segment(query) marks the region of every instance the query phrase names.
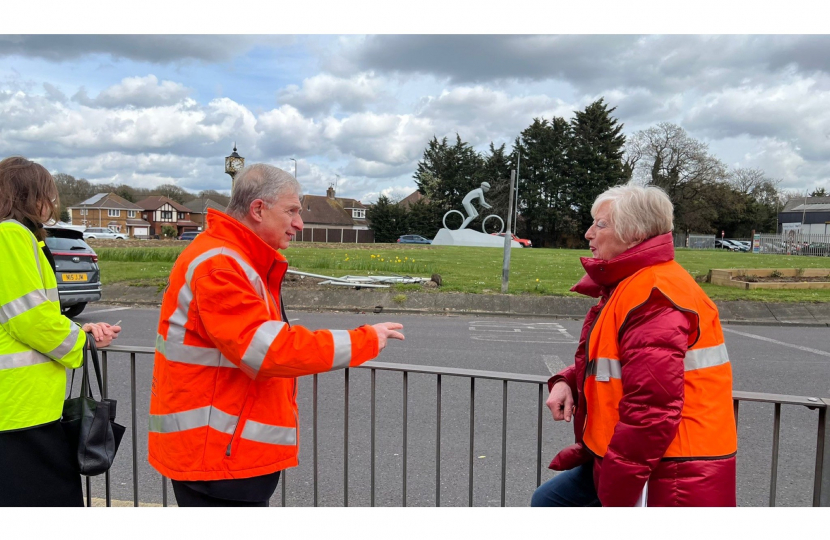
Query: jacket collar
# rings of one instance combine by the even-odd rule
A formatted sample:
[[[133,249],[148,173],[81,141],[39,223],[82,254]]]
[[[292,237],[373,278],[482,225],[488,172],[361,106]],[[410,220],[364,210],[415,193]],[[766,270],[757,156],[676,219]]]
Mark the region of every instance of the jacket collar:
[[[244,224],[232,217],[209,207],[206,218],[207,224],[206,234],[233,245],[234,249],[248,257],[254,268],[260,275],[265,276],[274,264],[280,262],[288,262],[284,256],[265,242]]]
[[[649,239],[627,250],[613,259],[607,260],[585,257],[579,258],[587,274],[570,290],[578,293],[593,297],[608,297],[619,282],[646,267],[674,260],[673,234],[669,232]]]

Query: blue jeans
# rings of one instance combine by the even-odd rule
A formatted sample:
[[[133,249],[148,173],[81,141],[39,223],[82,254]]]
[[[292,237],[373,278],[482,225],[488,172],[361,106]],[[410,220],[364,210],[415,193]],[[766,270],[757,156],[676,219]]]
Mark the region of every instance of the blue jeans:
[[[531,507],[588,507],[601,506],[593,481],[593,460],[578,467],[558,474],[537,488],[531,499]]]

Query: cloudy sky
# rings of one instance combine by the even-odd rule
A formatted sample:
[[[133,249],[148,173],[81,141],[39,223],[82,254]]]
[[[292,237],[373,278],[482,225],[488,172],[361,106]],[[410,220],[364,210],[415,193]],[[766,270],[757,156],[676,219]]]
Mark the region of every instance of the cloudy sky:
[[[399,198],[415,190],[412,175],[429,139],[457,134],[483,151],[492,142],[509,144],[535,117],[572,116],[574,111],[604,96],[629,134],[663,121],[678,123],[731,167],[758,167],[782,181],[781,188],[804,190],[830,184],[830,36],[802,35],[251,35],[114,36],[98,35],[0,35],[0,155],[23,154],[52,170],[91,180],[147,187],[172,182],[194,192],[203,189],[229,190],[230,182],[222,166],[235,141],[249,163],[264,161],[293,172],[292,157],[298,161],[298,176],[307,193],[320,193],[340,175],[338,194],[373,201],[380,192]]]

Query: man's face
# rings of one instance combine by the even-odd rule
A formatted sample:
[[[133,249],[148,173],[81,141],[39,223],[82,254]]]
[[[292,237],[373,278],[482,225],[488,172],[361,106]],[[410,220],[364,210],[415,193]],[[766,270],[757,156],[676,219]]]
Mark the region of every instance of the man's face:
[[[296,233],[303,230],[303,222],[300,215],[302,207],[297,193],[280,196],[270,208],[266,205],[262,205],[261,212],[262,220],[256,232],[267,244],[275,249],[286,249]]]
[[[606,260],[610,260],[621,254],[632,246],[625,243],[618,238],[614,230],[614,225],[610,216],[610,202],[606,202],[599,207],[594,217],[594,222],[585,234],[585,238],[589,240],[589,247],[595,258]]]

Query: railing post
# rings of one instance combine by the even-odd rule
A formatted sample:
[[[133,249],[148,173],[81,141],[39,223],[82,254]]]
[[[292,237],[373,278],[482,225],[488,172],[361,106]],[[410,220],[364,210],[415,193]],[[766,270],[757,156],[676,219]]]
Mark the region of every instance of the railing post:
[[[828,430],[828,418],[827,411],[830,406],[830,399],[822,399],[826,407],[819,410],[816,456],[815,478],[814,491],[813,506],[830,507],[830,439],[830,430]]]

